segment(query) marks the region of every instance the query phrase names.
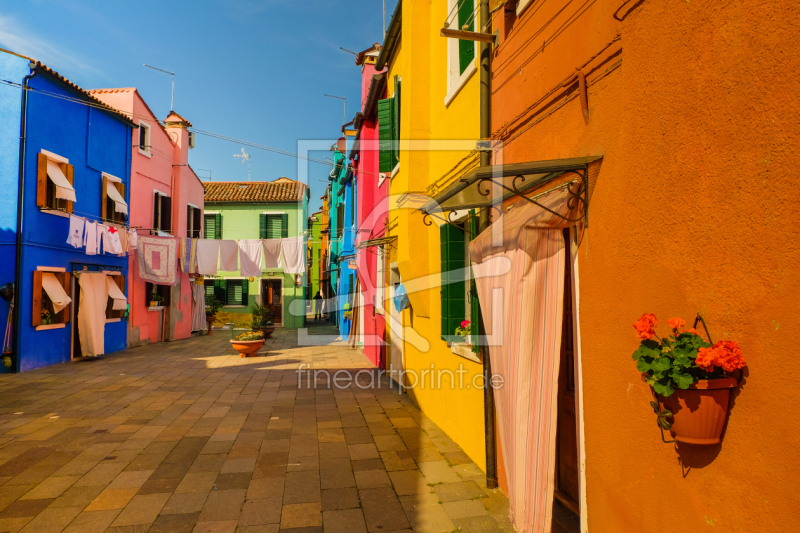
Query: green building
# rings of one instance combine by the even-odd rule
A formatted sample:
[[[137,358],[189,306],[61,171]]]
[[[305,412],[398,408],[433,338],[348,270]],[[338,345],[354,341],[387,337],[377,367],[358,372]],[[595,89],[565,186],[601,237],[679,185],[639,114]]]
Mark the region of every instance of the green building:
[[[205,182],[204,238],[227,240],[267,239],[305,236],[307,227],[309,192],[307,185],[284,177],[270,182]],[[283,263],[276,269],[265,269],[262,262],[262,276],[244,279],[239,272],[218,272],[217,277],[205,279],[207,294],[214,294],[226,305],[217,312],[217,326],[232,322],[248,322],[252,321],[251,304],[260,303],[271,309],[275,325],[290,328],[299,328],[305,326],[305,315],[295,316],[289,312],[291,303],[297,299],[304,300],[308,274],[288,274],[283,272]]]
[[[307,261],[308,289],[307,293],[309,298],[313,298],[320,290],[320,282],[322,262],[322,210],[308,217],[308,234]]]

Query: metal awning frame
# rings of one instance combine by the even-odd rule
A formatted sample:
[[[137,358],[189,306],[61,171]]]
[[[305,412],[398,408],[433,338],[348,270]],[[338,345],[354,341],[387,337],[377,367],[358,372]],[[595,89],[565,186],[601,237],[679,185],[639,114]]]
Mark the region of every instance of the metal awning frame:
[[[433,222],[430,217],[435,217],[446,223],[453,224],[452,216],[458,211],[475,208],[492,208],[502,212],[502,205],[508,198],[517,197],[537,206],[567,222],[574,223],[582,221],[587,228],[589,203],[588,192],[589,164],[602,158],[598,156],[571,159],[504,165],[488,166],[475,169],[418,209],[423,212],[423,223],[429,227]],[[577,188],[570,187],[567,202],[568,209],[572,211],[578,208],[580,215],[573,219],[556,212],[527,196],[526,192],[535,190],[569,173],[579,176],[580,184]],[[444,202],[473,185],[481,196],[486,197],[488,201],[441,208]],[[493,201],[489,198],[495,185],[506,191],[502,196]],[[525,174],[546,174],[538,179],[530,180]],[[503,178],[514,176],[510,185],[505,184]],[[450,212],[444,217],[445,210]]]
[[[397,236],[385,236],[360,242],[356,245],[356,249],[360,250],[381,245],[383,244],[387,244],[397,239]]]

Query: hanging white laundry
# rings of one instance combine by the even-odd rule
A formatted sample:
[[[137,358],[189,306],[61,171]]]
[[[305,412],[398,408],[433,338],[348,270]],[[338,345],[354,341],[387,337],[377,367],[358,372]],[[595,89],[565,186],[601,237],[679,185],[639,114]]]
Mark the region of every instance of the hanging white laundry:
[[[264,251],[264,261],[266,269],[274,269],[279,268],[281,249],[281,239],[263,239],[262,243]]]
[[[101,223],[98,223],[97,230],[97,253],[101,255],[101,245],[107,242],[105,235],[107,232],[109,227]],[[108,250],[104,249],[104,252]]]
[[[219,240],[207,239],[198,239],[196,248],[197,260],[197,273],[205,275],[217,275],[217,268],[219,252]]]
[[[305,255],[304,253],[306,249],[303,241],[303,237],[293,237],[291,238],[285,238],[281,239],[281,247],[282,251],[284,272],[292,274],[303,273],[306,271],[305,266]]]
[[[62,285],[53,273],[46,272],[42,274],[42,287],[52,302],[54,313],[58,313],[68,305],[70,304],[71,299],[66,293]]]
[[[129,251],[128,231],[124,228],[119,228],[118,233],[122,248],[122,253],[119,255],[123,255]]]
[[[108,293],[107,276],[102,273],[83,272],[79,275],[80,299],[78,314],[78,330],[82,354],[84,356],[95,356],[104,354],[104,331]]]
[[[69,217],[69,234],[66,243],[71,245],[75,248],[79,248],[83,246],[83,238],[85,219],[71,215]]]
[[[62,199],[73,202],[76,202],[75,190],[66,177],[57,163],[48,159],[47,164],[47,175],[56,187],[56,198]]]
[[[123,252],[118,230],[113,227],[106,227],[103,231],[103,252],[118,255]]]
[[[108,296],[113,299],[113,310],[123,310],[127,308],[127,299],[115,281],[116,276],[110,276],[106,276],[108,291]]]
[[[137,249],[138,245],[138,237],[137,230],[132,228],[129,232],[128,236],[129,240],[129,248],[132,249]]]
[[[114,182],[110,181],[107,181],[106,188],[107,196],[114,202],[115,206],[115,212],[127,215],[128,213],[128,206],[124,199],[121,195],[119,191],[116,187]]]
[[[240,272],[242,277],[248,277],[261,276],[262,272],[263,248],[260,239],[252,239],[248,240],[242,240],[238,242],[239,247],[240,265]]]
[[[96,255],[98,252],[98,224],[94,222],[90,222],[86,221],[85,226],[84,237],[85,255]]]
[[[226,272],[234,272],[238,270],[238,259],[239,251],[238,242],[235,240],[220,240],[219,257],[219,270]]]

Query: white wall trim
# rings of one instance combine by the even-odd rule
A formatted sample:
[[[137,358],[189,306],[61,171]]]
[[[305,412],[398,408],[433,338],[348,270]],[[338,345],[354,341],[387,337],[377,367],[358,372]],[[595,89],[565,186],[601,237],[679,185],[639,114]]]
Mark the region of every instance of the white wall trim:
[[[260,214],[285,214],[288,212],[284,211],[264,211]]]
[[[140,119],[139,122],[139,128],[144,128],[148,131],[146,135],[148,143],[150,143],[146,149],[143,149],[140,143],[140,130],[136,132],[137,138],[137,144],[138,152],[143,155],[149,158],[153,157],[152,156],[151,147],[152,142],[151,138],[152,132],[150,124]]]
[[[190,203],[187,202],[187,206],[197,209],[199,209],[199,207],[197,205]]]
[[[584,416],[584,404],[582,374],[582,355],[581,348],[579,296],[578,247],[575,241],[576,229],[574,225],[570,230],[570,260],[572,260],[573,316],[573,344],[575,348],[575,362],[576,402],[578,441],[579,487],[580,531],[588,531],[587,497],[586,480],[586,462]]]
[[[40,153],[44,154],[49,159],[58,162],[62,163],[69,164],[69,160],[68,159],[64,157],[43,149],[41,149]]]
[[[66,323],[59,323],[57,324],[52,324],[36,326],[35,330],[38,331],[56,329],[61,329],[66,327]]]
[[[107,179],[109,181],[115,182],[122,183],[122,179],[105,172],[101,172],[101,175]]]
[[[220,212],[218,211],[206,211],[204,210],[203,214],[206,215],[211,215],[220,214]]]
[[[458,49],[459,43],[458,39],[447,38],[447,73],[446,94],[444,100],[444,106],[447,107],[457,95],[471,77],[477,70],[476,62],[477,63],[480,46],[476,42],[474,49],[475,56],[470,64],[463,73],[459,73],[459,53]],[[459,0],[449,0],[447,5],[448,7],[448,12],[453,12],[455,6]],[[477,0],[466,0],[473,2],[473,10],[477,9]],[[457,27],[458,14],[456,9],[454,15]],[[472,21],[473,25],[477,26],[479,17]]]
[[[37,266],[36,270],[38,271],[49,272],[66,272],[66,269],[63,267],[55,267],[41,266]]]

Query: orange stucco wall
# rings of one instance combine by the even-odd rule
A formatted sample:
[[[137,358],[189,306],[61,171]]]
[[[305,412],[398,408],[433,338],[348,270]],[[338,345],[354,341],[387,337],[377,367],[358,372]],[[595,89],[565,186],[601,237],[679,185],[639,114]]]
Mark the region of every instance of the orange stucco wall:
[[[506,36],[503,11],[495,20],[502,38],[493,66],[493,131],[545,95],[620,33],[621,38],[587,67],[590,120],[585,124],[578,99],[566,100],[578,87],[557,90],[505,133],[504,163],[602,154],[604,160],[591,185],[590,224],[579,245],[579,321],[585,433],[586,511],[591,532],[800,531],[800,497],[798,491],[800,446],[795,351],[800,283],[798,224],[799,177],[795,168],[800,148],[800,122],[797,118],[800,8],[788,0],[724,2],[710,0],[630,2],[621,13],[631,10],[620,24],[611,17],[622,1],[598,0],[580,14],[578,7],[569,5],[540,33],[536,33],[566,3],[531,2]],[[713,338],[738,340],[748,363],[744,385],[734,396],[723,444],[709,447],[663,444],[650,406],[650,389],[641,381],[629,354],[638,346],[631,325],[643,312],[654,312],[662,324],[675,315],[690,321],[699,310],[705,317]],[[603,73],[621,59],[621,66]]]

